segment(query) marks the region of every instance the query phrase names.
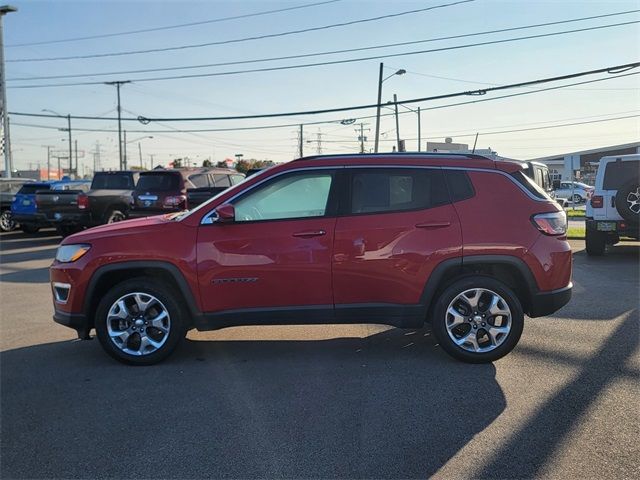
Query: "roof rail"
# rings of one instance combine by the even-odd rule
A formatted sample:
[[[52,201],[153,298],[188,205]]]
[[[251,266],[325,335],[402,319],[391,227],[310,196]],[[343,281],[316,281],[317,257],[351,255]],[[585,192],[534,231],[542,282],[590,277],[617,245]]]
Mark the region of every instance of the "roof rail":
[[[493,160],[490,158],[480,154],[460,153],[438,152],[389,152],[385,153],[372,153],[332,154],[314,155],[297,158],[293,161],[308,160],[316,160],[338,158],[357,158],[361,156],[369,158],[399,158],[407,156],[419,156],[439,158],[449,158],[453,157],[459,159],[461,158],[472,159]]]

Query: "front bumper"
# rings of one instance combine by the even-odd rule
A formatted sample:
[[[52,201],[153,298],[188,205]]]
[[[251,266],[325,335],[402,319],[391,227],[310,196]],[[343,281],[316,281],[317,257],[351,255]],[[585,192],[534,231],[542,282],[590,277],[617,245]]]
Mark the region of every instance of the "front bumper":
[[[66,312],[57,309],[56,308],[52,319],[57,323],[76,330],[80,339],[90,339],[89,333],[90,329],[88,326],[86,315],[82,314]]]
[[[570,301],[572,294],[572,282],[566,287],[548,292],[538,292],[532,296],[529,311],[526,313],[531,317],[539,317],[549,315],[560,309]]]

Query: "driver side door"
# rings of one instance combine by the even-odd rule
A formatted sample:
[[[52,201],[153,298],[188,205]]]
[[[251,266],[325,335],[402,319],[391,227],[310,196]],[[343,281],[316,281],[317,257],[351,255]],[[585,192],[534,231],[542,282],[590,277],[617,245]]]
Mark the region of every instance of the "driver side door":
[[[203,308],[206,313],[237,311],[246,319],[253,313],[271,312],[278,317],[303,313],[301,317],[311,319],[315,314],[326,317],[333,316],[331,263],[336,215],[336,168],[319,168],[285,172],[272,177],[229,200],[235,209],[235,220],[228,223],[217,222],[200,225],[197,244],[198,279]]]

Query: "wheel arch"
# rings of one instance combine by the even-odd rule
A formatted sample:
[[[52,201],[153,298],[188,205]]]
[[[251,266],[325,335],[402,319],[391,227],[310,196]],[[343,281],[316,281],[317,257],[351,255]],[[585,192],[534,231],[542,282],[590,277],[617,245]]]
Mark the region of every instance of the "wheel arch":
[[[195,317],[201,314],[197,306],[192,290],[178,267],[171,263],[162,261],[128,261],[106,265],[98,268],[89,281],[84,300],[83,311],[86,316],[89,329],[93,327],[95,314],[100,300],[109,289],[121,282],[136,277],[153,277],[167,283],[178,295],[178,299],[190,314],[191,318],[186,320],[190,328],[193,324]]]
[[[426,307],[427,320],[431,316],[435,301],[440,293],[455,281],[466,276],[477,275],[484,275],[500,281],[512,288],[522,305],[524,312],[528,314],[531,309],[533,297],[538,290],[533,274],[524,261],[517,257],[506,255],[474,255],[444,260],[435,267],[424,288],[420,303]]]

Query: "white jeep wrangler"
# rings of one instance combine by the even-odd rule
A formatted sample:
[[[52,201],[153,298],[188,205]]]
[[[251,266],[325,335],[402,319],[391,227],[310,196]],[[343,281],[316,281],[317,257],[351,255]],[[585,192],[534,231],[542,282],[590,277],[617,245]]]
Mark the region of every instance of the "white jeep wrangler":
[[[640,171],[640,154],[604,157],[600,160],[596,176],[595,189],[586,207],[586,250],[589,255],[603,255],[607,245],[612,245],[619,242],[621,236],[632,237],[636,239],[640,238],[640,187],[639,183]]]

